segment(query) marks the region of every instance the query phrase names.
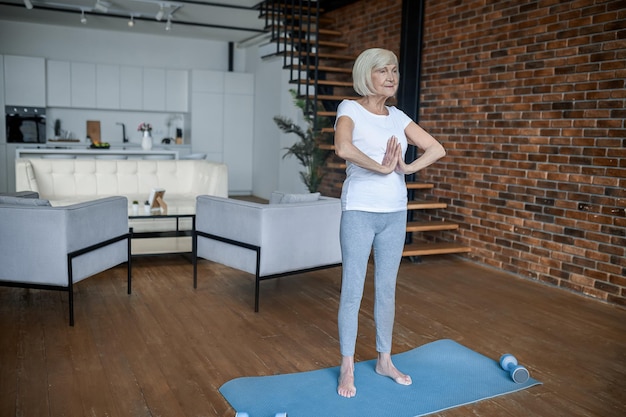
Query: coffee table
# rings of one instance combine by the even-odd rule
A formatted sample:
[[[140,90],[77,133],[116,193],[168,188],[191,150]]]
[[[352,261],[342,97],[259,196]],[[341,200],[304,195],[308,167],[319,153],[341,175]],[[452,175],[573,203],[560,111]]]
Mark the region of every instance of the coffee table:
[[[193,254],[193,241],[192,236],[195,229],[195,210],[168,208],[167,214],[162,214],[160,210],[152,211],[146,214],[141,207],[137,212],[129,208],[129,223],[133,230],[131,245],[131,254],[135,256],[173,254]]]

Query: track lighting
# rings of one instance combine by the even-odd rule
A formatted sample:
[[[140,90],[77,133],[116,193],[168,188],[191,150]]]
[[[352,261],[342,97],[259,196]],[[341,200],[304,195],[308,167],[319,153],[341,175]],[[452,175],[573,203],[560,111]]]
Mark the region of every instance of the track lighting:
[[[111,4],[107,2],[102,0],[96,0],[96,2],[94,6],[94,9],[98,11],[103,13],[107,13],[110,5]]]
[[[149,14],[142,13],[129,9],[123,10],[118,8],[117,1],[109,0],[76,0],[71,0],[72,4],[68,3],[52,3],[52,1],[69,1],[67,0],[21,0],[26,9],[32,9],[36,6],[44,5],[48,8],[73,13],[74,15],[80,11],[80,23],[86,25],[88,21],[87,14],[98,16],[104,14],[111,18],[119,18],[123,19],[128,16],[127,24],[129,28],[135,27],[135,18],[142,20],[149,18]],[[175,13],[183,7],[182,3],[175,2],[164,0],[131,0],[135,2],[148,3],[152,9],[158,4],[159,8],[155,16],[156,21],[166,21],[165,26],[165,30],[169,32],[172,28],[172,23]],[[90,7],[83,4],[77,4],[84,1],[94,5]]]
[[[157,21],[161,21],[163,19],[164,13],[164,8],[163,4],[160,4],[160,8],[155,17],[155,18]]]

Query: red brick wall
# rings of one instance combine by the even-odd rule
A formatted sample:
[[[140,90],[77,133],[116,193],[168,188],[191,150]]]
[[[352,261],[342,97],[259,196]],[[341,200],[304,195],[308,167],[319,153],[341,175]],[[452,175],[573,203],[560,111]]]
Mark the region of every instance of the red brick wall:
[[[443,234],[446,240],[456,240],[473,248],[470,259],[532,279],[626,307],[626,5],[623,0],[536,1],[426,0],[420,124],[442,142],[448,151],[447,158],[423,171],[420,179],[436,185],[430,197],[449,203],[447,209],[433,212],[431,216],[460,223],[460,230]],[[394,50],[399,46],[399,16],[376,16],[379,9],[399,10],[402,1],[363,1],[337,10],[356,50],[381,45]]]
[[[341,30],[344,34],[341,40],[350,44],[349,52],[356,55],[365,49],[376,47],[382,47],[393,51],[398,55],[400,48],[401,26],[402,0],[361,0],[352,4],[325,14],[336,21],[334,29]]]
[[[425,172],[425,177],[438,184],[433,196],[449,203],[449,208],[437,214],[444,218],[452,218],[462,224],[461,231],[447,236],[472,246],[471,259],[530,278],[621,305],[626,305],[626,86],[626,4],[622,1],[487,1],[427,0],[422,79],[421,124],[445,145],[449,156]]]

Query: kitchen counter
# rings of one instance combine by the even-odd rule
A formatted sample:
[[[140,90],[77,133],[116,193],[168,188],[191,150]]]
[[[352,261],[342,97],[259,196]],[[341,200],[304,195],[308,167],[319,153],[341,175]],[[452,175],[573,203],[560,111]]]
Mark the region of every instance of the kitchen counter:
[[[23,158],[86,158],[111,159],[179,159],[179,151],[167,149],[154,149],[146,151],[138,147],[113,146],[107,149],[92,149],[85,146],[81,147],[68,147],[62,148],[55,146],[50,147],[32,148],[16,148],[16,159]]]

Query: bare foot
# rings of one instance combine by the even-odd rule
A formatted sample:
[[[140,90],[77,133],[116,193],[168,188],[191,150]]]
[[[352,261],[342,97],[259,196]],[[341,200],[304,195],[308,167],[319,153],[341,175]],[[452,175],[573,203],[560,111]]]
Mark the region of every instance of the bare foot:
[[[338,381],[338,386],[337,391],[340,396],[348,398],[353,398],[356,394],[356,388],[354,382],[354,361],[353,357],[349,357],[345,356],[347,357],[342,357],[342,362],[340,370],[340,375]]]
[[[377,362],[375,370],[380,375],[389,377],[394,380],[398,384],[407,386],[412,384],[412,380],[410,376],[402,373],[394,366],[391,360],[390,354],[386,353],[379,353]]]

